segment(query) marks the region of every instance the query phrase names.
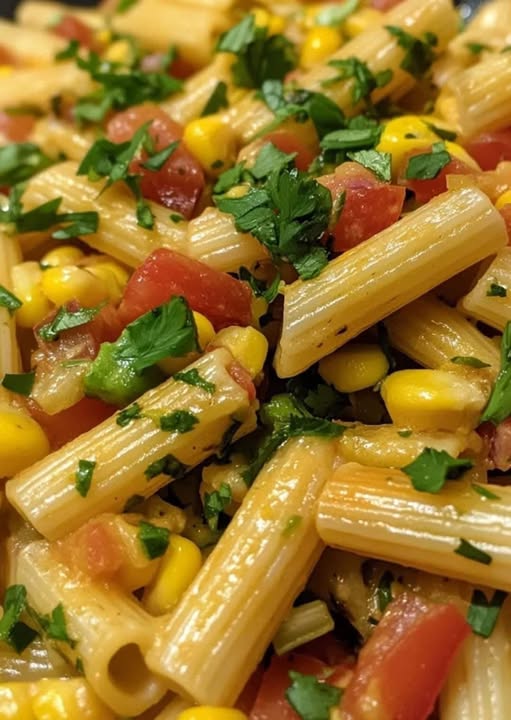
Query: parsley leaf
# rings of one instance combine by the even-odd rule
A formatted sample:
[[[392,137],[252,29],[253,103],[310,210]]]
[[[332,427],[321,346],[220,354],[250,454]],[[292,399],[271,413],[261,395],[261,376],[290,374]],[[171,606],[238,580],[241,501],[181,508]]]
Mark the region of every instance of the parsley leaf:
[[[458,547],[453,551],[456,553],[466,558],[482,564],[488,565],[492,563],[492,556],[475,546],[464,538],[461,538]]]
[[[229,106],[227,91],[228,90],[227,85],[224,81],[219,81],[216,85],[201,113],[201,117],[207,116],[215,113],[222,109],[228,108]]]
[[[289,671],[289,676],[292,682],[285,693],[286,699],[302,720],[329,720],[330,716],[330,709],[339,704],[343,691],[339,688],[324,683],[320,683],[316,677],[293,671]]]
[[[494,385],[490,398],[481,418],[481,422],[489,421],[496,425],[507,419],[511,414],[511,322],[508,322],[503,334],[501,344],[501,369]]]
[[[1,285],[0,286],[0,307],[6,308],[11,315],[18,309],[24,304],[12,293],[8,289]]]
[[[37,173],[43,170],[52,164],[52,160],[45,155],[37,145],[27,142],[22,143],[12,143],[0,148],[0,186],[11,186],[25,181]]]
[[[487,486],[476,484],[478,483],[472,483],[471,486],[473,490],[486,499],[491,500],[501,500],[500,496],[489,490]]]
[[[69,636],[66,623],[64,609],[62,603],[59,603],[52,611],[50,615],[43,615],[35,614],[38,622],[48,638],[66,643],[72,648],[76,645],[76,641]]]
[[[279,171],[288,167],[296,157],[297,153],[286,154],[273,145],[271,142],[267,142],[262,147],[257,156],[254,164],[250,170],[250,174],[257,180],[263,180],[270,176],[273,171]]]
[[[269,286],[266,286],[265,282],[256,278],[247,268],[241,267],[238,274],[241,279],[249,284],[256,297],[263,297],[268,304],[272,303],[278,295],[281,281],[281,277],[278,272]]]
[[[492,282],[489,287],[486,293],[486,296],[491,297],[507,297],[507,289],[506,287],[494,282]]]
[[[124,13],[138,3],[139,0],[119,0],[115,10],[115,14],[120,14]]]
[[[451,359],[451,363],[463,365],[479,369],[486,368],[492,366],[490,364],[486,363],[475,357],[471,356],[456,356]]]
[[[210,528],[215,531],[218,527],[218,522],[220,513],[224,512],[232,501],[232,492],[230,486],[226,483],[222,483],[219,489],[214,491],[211,493],[205,493],[204,502],[204,514]]]
[[[417,154],[409,158],[405,173],[405,177],[408,179],[431,180],[437,177],[443,168],[451,162],[451,155],[447,151],[443,142],[439,142],[434,144],[430,153]]]
[[[144,168],[151,171],[156,172],[160,170],[179,145],[180,141],[178,140],[171,143],[160,151],[152,155],[144,162],[140,165]]]
[[[167,528],[154,525],[145,521],[141,521],[139,525],[138,538],[147,557],[151,560],[163,556],[167,550],[170,540],[170,532]]]
[[[482,43],[473,42],[465,43],[465,46],[472,54],[477,55],[481,54],[484,50],[491,50],[491,47],[487,45]]]
[[[352,103],[354,106],[363,100],[371,109],[373,106],[371,100],[371,92],[388,84],[393,79],[393,73],[391,69],[373,74],[366,63],[354,57],[343,59],[336,59],[329,61],[328,65],[334,68],[338,71],[335,76],[322,82],[322,86],[329,86],[345,80],[353,80],[352,95]]]
[[[323,149],[328,150],[356,150],[369,148],[373,148],[379,141],[383,129],[375,123],[374,125],[360,128],[354,127],[348,127],[329,133],[322,139],[320,144]]]
[[[78,467],[75,473],[75,488],[82,497],[86,497],[90,489],[94,470],[97,462],[83,459],[79,459],[78,463]]]
[[[391,179],[392,157],[391,153],[385,152],[380,152],[371,148],[370,150],[361,150],[347,153],[347,157],[351,160],[357,162],[374,173],[381,181],[390,183]]]
[[[169,432],[177,432],[183,434],[191,431],[199,422],[199,418],[187,410],[177,410],[169,414],[163,415],[159,418],[160,429]]]
[[[402,468],[403,472],[411,478],[412,484],[415,489],[421,492],[437,493],[441,490],[448,479],[457,479],[467,470],[473,467],[473,461],[463,458],[455,459],[444,450],[438,451],[432,448],[425,448],[421,453],[413,462]]]
[[[38,634],[35,630],[24,623],[20,621],[20,617],[27,607],[27,593],[24,585],[19,584],[7,587],[4,597],[3,604],[3,614],[0,620],[0,640],[6,642],[14,648],[20,654],[35,638]]]
[[[438,43],[438,38],[433,33],[427,32],[423,34],[422,38],[418,38],[410,34],[400,27],[394,26],[385,26],[389,33],[398,39],[398,45],[406,51],[400,65],[401,68],[416,78],[420,79],[431,66],[436,57],[433,49]]]
[[[134,404],[125,409],[118,413],[116,420],[116,424],[121,427],[125,427],[131,423],[131,421],[140,418],[142,411],[138,403],[134,403]]]
[[[6,373],[2,380],[1,385],[7,389],[15,393],[26,396],[30,396],[35,380],[35,371],[26,373],[12,374]]]
[[[237,57],[232,66],[232,76],[236,85],[247,88],[260,88],[265,80],[272,79],[282,80],[288,72],[296,67],[297,55],[293,44],[285,37],[279,34],[268,36],[268,29],[264,27],[256,27],[254,15],[248,14],[238,24],[221,35],[217,45],[216,51],[234,53]]]
[[[87,324],[102,310],[103,304],[90,308],[80,308],[76,310],[68,310],[64,305],[60,308],[52,321],[42,326],[38,331],[39,336],[47,342],[53,341],[57,340],[61,332]]]
[[[392,588],[392,584],[394,581],[394,577],[392,573],[387,570],[382,575],[378,584],[377,593],[378,608],[382,614],[393,599]]]
[[[203,377],[202,377],[197,369],[193,368],[192,369],[178,372],[174,374],[173,378],[174,380],[183,382],[193,386],[199,387],[209,394],[213,394],[216,390],[216,385],[208,381]]]
[[[187,471],[187,467],[171,454],[168,454],[152,463],[145,469],[144,474],[147,478],[149,480],[161,474],[167,475],[175,480],[179,479],[185,475]]]
[[[328,5],[323,8],[315,17],[315,24],[321,26],[339,27],[352,13],[356,11],[359,5],[359,0],[346,0],[342,4]]]
[[[503,604],[507,597],[508,593],[497,589],[490,600],[487,599],[485,593],[476,589],[473,593],[467,616],[467,621],[471,626],[474,633],[485,638],[490,637],[495,627]]]

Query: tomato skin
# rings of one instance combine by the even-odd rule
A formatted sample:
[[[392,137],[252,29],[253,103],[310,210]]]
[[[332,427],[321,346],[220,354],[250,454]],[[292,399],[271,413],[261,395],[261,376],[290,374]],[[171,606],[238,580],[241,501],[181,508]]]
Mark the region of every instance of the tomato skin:
[[[117,535],[103,519],[99,518],[89,521],[57,542],[56,546],[57,550],[62,556],[65,563],[81,571],[93,579],[112,580],[123,563],[123,553]]]
[[[231,377],[248,393],[250,403],[254,401],[256,397],[256,392],[254,384],[249,373],[242,365],[235,361],[227,368],[227,369]]]
[[[454,606],[446,604],[440,605],[429,604],[419,597],[408,593],[403,593],[389,605],[380,623],[360,653],[355,673],[345,692],[341,704],[342,720],[388,720],[425,720],[433,710],[435,702],[445,680],[454,657],[464,640],[470,633],[470,627],[459,611]],[[379,713],[375,715],[375,706],[379,708]]]
[[[118,409],[97,399],[84,397],[79,402],[67,409],[53,415],[46,414],[33,400],[27,400],[27,407],[34,419],[41,425],[47,436],[52,450],[56,450],[81,434],[91,429],[111,416]]]
[[[122,321],[127,324],[141,315],[169,300],[173,296],[184,296],[192,309],[206,316],[217,330],[230,325],[246,326],[251,324],[252,317],[251,310],[252,293],[248,285],[231,277],[225,273],[215,270],[200,262],[186,257],[167,248],[160,248],[152,253],[133,274],[126,287],[119,311]]]
[[[9,49],[4,46],[0,44],[0,65],[16,65],[16,60],[14,56]]]
[[[405,188],[380,182],[373,173],[356,163],[347,162],[342,164],[335,173],[318,178],[318,181],[330,190],[334,203],[341,193],[345,191],[345,202],[333,232],[334,237],[333,248],[334,252],[342,252],[354,247],[396,222],[401,215],[406,193]]]
[[[13,142],[21,142],[26,141],[32,131],[36,121],[33,115],[25,114],[19,114],[11,115],[0,110],[0,133],[5,135],[7,139]]]
[[[431,152],[431,147],[410,152],[406,157],[399,173],[398,179],[398,183],[403,186],[414,192],[416,201],[420,204],[425,204],[434,197],[447,191],[447,176],[455,174],[474,174],[474,169],[458,158],[451,156],[451,160],[440,172],[435,178],[428,180],[407,179],[405,176],[408,160],[415,155],[425,154]]]
[[[95,46],[94,37],[94,33],[92,29],[82,21],[70,14],[64,14],[56,26],[51,27],[51,31],[55,34],[70,41],[75,39],[82,46],[93,50]]]
[[[178,146],[159,171],[150,171],[141,166],[148,157],[144,151],[140,160],[133,161],[130,165],[130,171],[141,176],[140,185],[143,196],[179,213],[188,219],[192,217],[205,185],[204,173],[200,165],[182,142]],[[171,143],[182,138],[183,132],[182,126],[172,120],[168,114],[154,104],[145,104],[130,108],[113,116],[107,124],[107,135],[110,140],[117,143],[125,142],[131,139],[136,130],[148,121],[152,121],[149,133],[154,142],[156,151],[162,150]]]
[[[175,59],[167,70],[168,74],[180,79],[187,79],[196,69],[186,60],[178,56]],[[162,53],[151,53],[142,58],[141,63],[141,69],[145,72],[159,72],[162,70],[162,66],[166,59],[166,56]]]
[[[316,154],[301,141],[300,138],[290,131],[280,129],[267,134],[262,138],[266,142],[270,142],[278,149],[286,154],[297,153],[294,162],[298,170],[306,172],[315,158]]]
[[[482,170],[494,170],[501,161],[511,161],[511,128],[503,130],[492,132],[484,133],[467,142],[464,146],[467,151],[477,162]]]

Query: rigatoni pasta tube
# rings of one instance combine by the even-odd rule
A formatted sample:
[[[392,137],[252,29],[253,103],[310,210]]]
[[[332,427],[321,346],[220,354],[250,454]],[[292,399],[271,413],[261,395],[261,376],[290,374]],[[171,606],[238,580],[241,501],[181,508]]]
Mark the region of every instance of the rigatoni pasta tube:
[[[442,490],[435,494],[415,491],[407,474],[395,469],[371,469],[355,463],[348,463],[338,468],[327,483],[318,503],[317,516],[318,533],[326,544],[354,552],[474,583],[483,583],[495,588],[511,590],[511,488],[503,487],[493,488],[498,499],[487,499],[474,490],[469,480],[448,481]],[[486,565],[457,552],[463,540],[486,555]]]
[[[80,658],[86,678],[99,697],[119,715],[137,715],[156,703],[165,694],[165,684],[146,667],[143,657],[157,631],[156,621],[139,606],[138,602],[113,585],[107,586],[94,581],[64,564],[53,547],[44,540],[28,545],[17,557],[16,583],[25,585],[30,606],[39,614],[48,615],[61,603],[63,609],[67,634],[73,643],[59,642],[59,649],[73,664]]]
[[[50,110],[52,98],[58,95],[77,97],[85,95],[91,92],[94,86],[88,75],[73,62],[62,62],[62,63],[41,67],[15,70],[10,74],[0,77],[0,109],[13,109],[25,106],[46,112]]]
[[[51,26],[60,15],[69,13],[69,6],[63,3],[41,0],[26,0],[19,4],[16,13],[16,19],[19,24],[37,28],[47,28]],[[77,18],[90,27],[98,29],[105,25],[105,15],[95,10],[75,7],[72,7],[72,15]]]
[[[507,235],[502,217],[483,192],[468,188],[442,194],[388,228],[335,259],[314,279],[306,281],[298,280],[285,288],[283,327],[275,362],[279,377],[289,377],[297,374],[379,321],[465,268],[494,253],[507,244]]]
[[[94,132],[88,129],[78,128],[71,124],[57,118],[48,116],[38,120],[30,136],[30,140],[36,144],[50,157],[57,157],[61,154],[70,160],[81,160],[94,142],[95,138]]]
[[[66,47],[66,41],[60,37],[44,30],[24,27],[5,20],[0,20],[0,37],[2,37],[2,47],[13,55],[19,64],[30,65],[49,65],[55,63],[55,55]]]
[[[392,346],[425,367],[438,368],[456,357],[474,357],[490,365],[495,374],[500,370],[500,355],[497,347],[460,313],[431,295],[426,295],[407,305],[386,319],[385,323]]]
[[[20,359],[16,335],[16,324],[13,314],[5,307],[0,307],[0,378],[7,373],[15,373],[20,372]],[[21,255],[17,239],[3,232],[0,232],[0,285],[12,293],[11,273],[12,267],[21,262]]]
[[[146,659],[150,668],[165,677],[173,690],[202,704],[229,705],[234,702],[305,582],[322,549],[314,525],[314,504],[327,478],[331,474],[335,456],[333,443],[320,438],[301,438],[288,441],[262,470],[221,539],[157,638]]]
[[[511,319],[511,248],[507,247],[499,252],[485,273],[470,292],[459,301],[458,307],[464,314],[498,329],[503,330]]]
[[[344,60],[355,57],[366,64],[374,74],[391,69],[393,73],[391,81],[373,93],[372,98],[376,102],[390,96],[399,98],[414,86],[415,78],[400,68],[403,57],[403,49],[385,27],[376,27],[368,30],[344,45],[331,56],[308,72],[297,76],[296,81],[297,85],[311,91],[318,91],[328,95],[346,114],[355,114],[356,110],[352,102],[352,81],[341,81],[325,87],[323,81],[335,76],[335,69],[328,66],[328,60]],[[442,50],[457,32],[458,18],[450,0],[405,0],[385,15],[385,25],[401,27],[411,34],[421,36],[426,32],[434,33],[438,40],[437,50]],[[231,126],[245,143],[274,120],[274,115],[264,103],[252,97],[248,97],[229,112]]]
[[[51,539],[59,537],[83,524],[86,520],[100,513],[121,511],[130,497],[137,494],[147,498],[170,481],[177,471],[164,473],[166,457],[188,468],[197,465],[216,451],[221,445],[223,435],[235,419],[244,424],[238,429],[237,438],[252,430],[255,424],[255,403],[250,401],[248,394],[228,373],[234,359],[226,349],[217,349],[203,356],[190,366],[216,387],[213,393],[172,378],[137,399],[143,415],[124,427],[119,427],[114,416],[16,476],[10,482],[7,491],[11,503],[41,534]],[[189,433],[167,432],[159,429],[158,416],[184,407],[199,420]],[[84,498],[78,493],[74,483],[79,460],[88,460],[95,463],[90,490]],[[149,467],[157,461],[164,462],[159,473]]]

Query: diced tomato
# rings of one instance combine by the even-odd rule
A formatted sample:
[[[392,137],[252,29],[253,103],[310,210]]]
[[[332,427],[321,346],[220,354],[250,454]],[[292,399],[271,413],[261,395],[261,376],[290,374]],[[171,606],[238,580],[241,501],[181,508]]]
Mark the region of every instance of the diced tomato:
[[[486,422],[479,427],[477,431],[485,440],[488,453],[489,468],[503,471],[507,471],[511,469],[511,418],[508,418],[497,426],[490,422]]]
[[[51,28],[52,32],[57,35],[68,40],[76,40],[80,45],[93,50],[95,46],[93,29],[74,16],[69,14],[64,14],[56,25]]]
[[[204,174],[201,166],[181,141],[179,145],[159,171],[146,170],[141,164],[148,159],[144,150],[140,159],[132,162],[130,166],[131,172],[141,176],[141,190],[144,197],[159,203],[189,218],[193,215],[195,208],[205,186]],[[158,105],[146,104],[133,107],[116,115],[107,123],[107,137],[112,141],[118,143],[130,140],[137,129],[147,122],[152,121],[149,132],[154,142],[156,152],[162,150],[171,143],[182,138],[183,132],[182,126],[175,122]]]
[[[372,4],[375,9],[385,12],[391,9],[403,1],[404,0],[372,0]]]
[[[16,60],[14,56],[10,50],[4,46],[0,44],[0,65],[12,65],[16,64]]]
[[[123,560],[123,553],[116,533],[103,518],[97,518],[89,521],[75,531],[69,534],[56,543],[57,550],[67,564],[83,572],[93,579],[111,580],[121,567]]]
[[[298,715],[292,708],[285,697],[285,693],[291,683],[289,676],[289,671],[296,671],[306,675],[311,675],[332,685],[332,679],[335,669],[310,656],[294,653],[290,653],[281,657],[273,656],[270,666],[264,673],[262,683],[255,703],[250,714],[250,720],[300,720]]]
[[[381,182],[370,172],[357,163],[346,162],[337,168],[335,173],[318,178],[318,181],[330,190],[334,203],[341,193],[345,193],[344,205],[333,231],[334,237],[333,250],[338,253],[352,248],[393,224],[401,215],[406,193],[404,188]]]
[[[173,296],[184,296],[192,309],[205,315],[217,329],[232,325],[248,326],[252,321],[251,309],[252,293],[248,285],[231,277],[227,274],[213,269],[203,263],[186,257],[167,248],[162,248],[153,252],[133,274],[126,287],[119,311],[123,322],[128,323],[150,310],[167,301]]]
[[[412,594],[404,593],[389,605],[380,623],[360,653],[354,676],[348,686],[341,702],[342,716],[346,720],[425,720],[432,711],[438,695],[445,681],[452,662],[463,641],[470,633],[470,627],[459,611],[451,604],[431,604]]]
[[[477,162],[482,170],[494,170],[501,161],[511,161],[511,128],[503,130],[492,132],[484,133],[466,143],[464,147],[468,152]]]
[[[262,666],[258,666],[247,682],[243,690],[236,703],[236,708],[240,710],[248,715],[253,707],[257,698],[264,675],[264,670]]]
[[[251,402],[255,399],[256,395],[255,387],[251,377],[247,370],[240,364],[236,362],[234,362],[227,368],[230,375],[247,393]]]
[[[5,135],[7,139],[13,142],[22,142],[26,140],[32,131],[35,124],[35,116],[28,114],[9,114],[0,110],[0,134]]]
[[[167,70],[168,74],[180,79],[185,79],[191,75],[196,69],[186,60],[178,55]],[[162,53],[153,53],[145,56],[141,61],[141,69],[145,72],[161,72],[163,64],[166,60],[166,55]]]
[[[417,202],[421,204],[425,204],[434,197],[447,191],[447,181],[446,179],[448,175],[457,175],[474,174],[474,169],[458,158],[451,156],[451,160],[439,173],[434,179],[426,180],[406,179],[405,174],[409,159],[415,155],[425,154],[431,152],[430,148],[413,151],[405,157],[402,167],[399,172],[398,183],[413,191]]]
[[[511,245],[511,204],[503,206],[500,210],[500,212],[505,221],[508,237],[508,244]]]
[[[46,414],[33,400],[27,400],[27,405],[31,414],[44,430],[48,438],[52,450],[56,450],[81,434],[91,429],[111,416],[118,409],[94,398],[85,397],[67,409],[53,415]]]
[[[267,134],[263,138],[264,141],[269,141],[282,152],[288,154],[293,153],[297,153],[295,160],[296,167],[301,171],[307,171],[314,159],[316,155],[311,148],[307,147],[303,141],[295,134],[286,130],[276,130]]]

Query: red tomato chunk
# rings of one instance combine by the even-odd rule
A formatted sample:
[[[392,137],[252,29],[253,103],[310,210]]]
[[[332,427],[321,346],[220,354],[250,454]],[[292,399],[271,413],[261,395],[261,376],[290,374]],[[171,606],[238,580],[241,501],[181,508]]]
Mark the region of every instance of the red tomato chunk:
[[[68,14],[64,14],[56,26],[51,27],[53,33],[63,38],[70,40],[76,40],[80,45],[93,50],[95,46],[94,37],[94,32],[89,26],[77,18]]]
[[[474,169],[458,158],[451,156],[451,160],[439,173],[434,179],[406,179],[406,172],[409,159],[414,156],[430,153],[432,148],[424,148],[422,149],[413,151],[407,155],[399,172],[398,183],[413,191],[416,201],[421,204],[425,204],[434,197],[442,193],[447,191],[447,176],[455,174],[461,175],[474,173]]]
[[[488,133],[484,133],[471,140],[465,144],[465,148],[469,153],[478,163],[482,170],[494,170],[501,161],[511,161],[511,128],[499,131]]]
[[[13,142],[22,142],[26,140],[32,131],[35,124],[35,117],[29,114],[9,114],[0,110],[0,134],[5,135],[7,139]]]

